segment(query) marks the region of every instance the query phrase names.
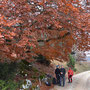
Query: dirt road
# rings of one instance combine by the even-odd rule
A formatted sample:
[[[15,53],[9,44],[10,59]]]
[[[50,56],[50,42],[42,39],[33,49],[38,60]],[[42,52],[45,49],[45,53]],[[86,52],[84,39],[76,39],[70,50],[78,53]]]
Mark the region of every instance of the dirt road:
[[[86,72],[81,73],[73,76],[73,82],[72,83],[68,83],[68,81],[66,79],[66,83],[65,87],[55,86],[54,89],[50,89],[53,90],[90,90],[90,71],[86,71]]]

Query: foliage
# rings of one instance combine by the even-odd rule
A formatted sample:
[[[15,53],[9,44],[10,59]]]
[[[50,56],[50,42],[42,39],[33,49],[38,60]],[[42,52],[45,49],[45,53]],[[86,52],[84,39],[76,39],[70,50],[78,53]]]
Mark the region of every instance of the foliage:
[[[33,67],[32,70],[32,71],[36,73],[39,72],[37,68]]]
[[[20,60],[22,61],[18,63],[18,71],[21,76],[27,76],[28,74],[27,70],[28,72],[30,70],[31,72],[32,69],[32,63],[30,63],[25,60]]]
[[[44,77],[45,79],[45,74],[43,74],[39,76],[39,77],[41,81]]]
[[[36,86],[37,85],[33,85],[31,89],[31,90],[35,90]]]
[[[18,74],[18,73],[21,74],[22,76],[26,76],[26,74],[28,74],[27,71],[24,70],[30,70],[27,67],[29,67],[30,63],[24,61],[21,61],[21,62],[17,63],[16,62],[11,62],[11,63],[0,63],[0,90],[17,90],[17,88],[20,88],[23,83],[23,81],[17,81],[17,82],[14,81],[14,78],[16,76],[16,74]],[[19,73],[19,72],[21,72],[21,70],[23,70],[23,73]],[[23,64],[20,63],[23,62]],[[25,65],[28,65],[28,66]],[[23,64],[25,64],[23,65]],[[23,68],[22,68],[23,67]]]
[[[36,57],[35,58],[37,61],[38,62],[47,66],[51,65],[50,64],[50,61],[46,59],[46,57],[40,54],[41,55],[39,55]]]
[[[90,21],[88,20],[89,16],[88,10],[86,10],[87,5],[84,8],[81,2],[83,1],[81,0],[0,0],[0,10],[1,8],[0,17],[0,62],[13,61],[26,59],[27,60],[30,62],[34,61],[33,60],[32,56],[34,56],[38,53],[44,56],[48,59],[52,59],[56,58],[60,56],[61,59],[68,60],[68,53],[70,53],[73,45],[76,44],[78,49],[81,50],[89,50],[89,42],[88,44],[89,38],[89,25]],[[41,46],[39,46],[39,43],[42,41],[45,44]],[[85,0],[86,2],[87,3],[88,3],[87,0]],[[58,44],[61,43],[60,45]]]
[[[19,64],[19,68],[23,70],[26,69],[27,70],[31,70],[32,68],[32,63],[27,62],[26,60],[22,60]]]
[[[20,89],[23,83],[24,83],[23,80],[21,80],[17,82],[14,81],[10,79],[8,80],[0,80],[0,90],[18,90],[19,87]]]
[[[76,72],[78,70],[75,68],[73,68],[74,72]]]
[[[6,82],[7,81],[1,80],[0,81],[0,90],[16,90],[17,86],[18,88],[18,83],[14,82],[10,80]]]
[[[70,53],[69,57],[70,59],[68,63],[67,62],[67,66],[72,68],[72,69],[76,71],[75,66],[75,59],[74,58]]]
[[[17,63],[13,62],[9,63],[11,64],[7,63],[0,63],[0,80],[4,80],[13,79],[15,75],[15,74],[17,71]]]

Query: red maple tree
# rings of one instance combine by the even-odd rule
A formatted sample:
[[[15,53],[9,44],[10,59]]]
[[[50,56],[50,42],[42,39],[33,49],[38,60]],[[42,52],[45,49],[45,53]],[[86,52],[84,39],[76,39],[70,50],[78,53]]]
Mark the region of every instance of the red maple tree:
[[[60,58],[66,60],[68,60],[68,54],[71,53],[73,45],[75,44],[77,47],[77,49],[85,51],[89,49],[90,40],[89,37],[90,33],[89,26],[90,22],[88,19],[90,14],[87,11],[85,7],[85,6],[82,5],[82,1],[76,0],[0,0],[0,61],[12,61],[25,59],[29,61],[30,63],[33,59],[33,56],[39,54],[41,54],[45,56],[49,59]]]

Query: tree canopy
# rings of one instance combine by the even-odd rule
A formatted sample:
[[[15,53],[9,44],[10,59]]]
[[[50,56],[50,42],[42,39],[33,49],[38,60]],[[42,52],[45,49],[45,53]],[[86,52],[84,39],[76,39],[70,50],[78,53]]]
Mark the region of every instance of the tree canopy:
[[[90,33],[89,24],[90,24],[89,17],[90,14],[86,8],[86,3],[89,3],[85,1],[83,5],[83,0],[0,0],[0,61],[13,61],[21,59],[26,59],[30,62],[33,61],[33,56],[37,55],[38,54],[44,55],[45,57],[49,59],[60,58],[66,60],[68,60],[68,56],[70,52],[71,53],[73,45],[77,45],[77,49],[84,51],[89,50],[90,41],[89,37]]]

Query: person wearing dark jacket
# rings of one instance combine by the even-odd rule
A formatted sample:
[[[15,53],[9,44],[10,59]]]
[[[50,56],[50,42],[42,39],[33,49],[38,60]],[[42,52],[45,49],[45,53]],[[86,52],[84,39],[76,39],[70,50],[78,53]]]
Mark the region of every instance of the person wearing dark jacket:
[[[60,87],[62,82],[63,82],[63,88],[65,85],[65,76],[66,72],[65,68],[62,67],[64,66],[61,66],[60,71]]]
[[[59,84],[60,78],[60,72],[59,65],[57,65],[55,71],[57,82],[57,84]]]

